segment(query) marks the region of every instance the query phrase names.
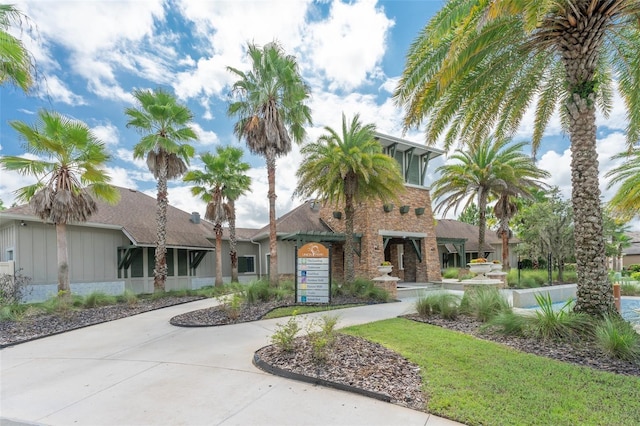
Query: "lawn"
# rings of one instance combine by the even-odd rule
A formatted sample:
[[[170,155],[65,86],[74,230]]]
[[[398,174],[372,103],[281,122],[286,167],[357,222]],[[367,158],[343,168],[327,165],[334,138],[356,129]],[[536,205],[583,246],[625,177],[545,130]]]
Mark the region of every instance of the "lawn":
[[[603,372],[517,351],[498,344],[431,325],[398,318],[347,328],[341,331],[379,343],[399,353],[421,367],[424,390],[428,398],[427,410],[431,413],[471,425],[640,425],[640,378]]]

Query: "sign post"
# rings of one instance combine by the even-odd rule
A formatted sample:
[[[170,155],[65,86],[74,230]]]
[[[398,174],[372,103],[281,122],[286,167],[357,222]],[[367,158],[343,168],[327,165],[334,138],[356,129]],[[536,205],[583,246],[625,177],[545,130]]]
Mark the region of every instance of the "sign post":
[[[319,243],[308,243],[300,247],[296,252],[296,281],[295,294],[296,302],[301,303],[330,303],[330,280],[331,276],[330,271],[330,260],[328,248]]]

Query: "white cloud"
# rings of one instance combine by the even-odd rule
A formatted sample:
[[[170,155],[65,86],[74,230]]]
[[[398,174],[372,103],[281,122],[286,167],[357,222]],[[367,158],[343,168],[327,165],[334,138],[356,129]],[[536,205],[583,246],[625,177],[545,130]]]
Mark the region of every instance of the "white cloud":
[[[204,130],[198,123],[193,123],[192,126],[198,136],[198,140],[196,145],[200,146],[201,145],[208,146],[220,143],[219,142],[219,139],[216,133],[212,131]]]
[[[97,138],[108,146],[117,146],[119,142],[119,135],[118,128],[114,125],[110,123],[107,123],[103,125],[97,125],[91,129]]]
[[[311,61],[309,68],[323,73],[328,81],[330,90],[343,89],[348,90],[358,87],[373,77],[378,77],[382,75],[380,64],[386,49],[386,40],[389,31],[395,22],[387,18],[382,9],[376,6],[376,0],[361,0],[349,3],[335,1],[331,3],[330,15],[328,19],[310,24],[304,39],[305,48],[301,48],[308,56]]]
[[[51,97],[54,102],[60,102],[65,104],[74,106],[87,104],[82,97],[82,96],[74,94],[56,75],[49,75],[44,78],[42,83],[40,96],[44,98]]]

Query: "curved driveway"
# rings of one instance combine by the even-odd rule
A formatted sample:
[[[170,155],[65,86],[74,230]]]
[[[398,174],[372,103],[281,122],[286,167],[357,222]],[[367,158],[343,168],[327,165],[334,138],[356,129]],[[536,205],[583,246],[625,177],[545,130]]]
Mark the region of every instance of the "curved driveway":
[[[34,424],[55,425],[412,425],[452,425],[458,423],[350,393],[293,381],[270,375],[256,368],[251,362],[254,351],[267,344],[277,324],[286,320],[270,320],[218,327],[182,328],[171,326],[167,321],[177,314],[214,305],[215,301],[210,299],[162,309],[14,346],[0,351],[0,425]],[[340,326],[359,324],[396,316],[411,311],[412,303],[402,302],[339,310]]]

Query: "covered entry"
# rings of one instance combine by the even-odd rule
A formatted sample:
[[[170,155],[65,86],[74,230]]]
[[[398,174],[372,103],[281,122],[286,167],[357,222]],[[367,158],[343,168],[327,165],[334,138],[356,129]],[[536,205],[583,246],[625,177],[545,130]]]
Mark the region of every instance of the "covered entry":
[[[406,282],[419,282],[426,281],[426,266],[424,260],[424,251],[426,234],[422,233],[395,231],[380,230],[379,233],[382,237],[383,241],[384,255],[384,260],[391,262],[394,267],[394,275],[399,277]]]

